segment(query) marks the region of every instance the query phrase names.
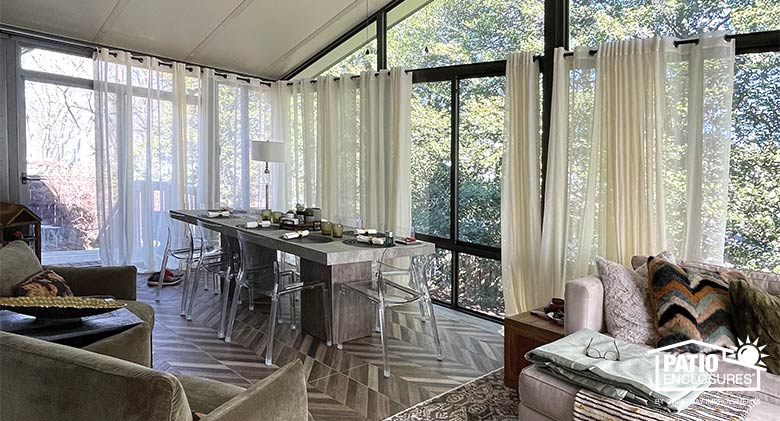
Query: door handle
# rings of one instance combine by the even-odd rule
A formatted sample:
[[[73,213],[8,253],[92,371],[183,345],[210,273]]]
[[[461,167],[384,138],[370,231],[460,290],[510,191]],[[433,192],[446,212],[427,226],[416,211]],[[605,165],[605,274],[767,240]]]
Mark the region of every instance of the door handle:
[[[23,184],[27,184],[31,181],[35,182],[36,181],[41,181],[43,177],[36,175],[29,175],[25,172],[21,172],[21,183]]]

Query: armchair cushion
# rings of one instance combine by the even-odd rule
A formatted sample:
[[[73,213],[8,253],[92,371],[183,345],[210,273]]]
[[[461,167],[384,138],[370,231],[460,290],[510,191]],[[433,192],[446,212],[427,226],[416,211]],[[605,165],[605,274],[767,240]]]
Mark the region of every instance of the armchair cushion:
[[[14,296],[14,288],[32,276],[43,271],[43,269],[36,255],[24,241],[14,241],[0,249],[0,296],[5,297]]]
[[[126,300],[136,300],[136,280],[137,270],[135,266],[86,267],[47,267],[47,269],[52,269],[66,281],[76,296],[102,295],[110,295],[117,299]]]
[[[237,396],[208,414],[203,420],[210,421],[280,420],[291,421],[306,421],[308,417],[308,409],[305,377],[301,360],[297,360],[276,371],[266,378],[256,383]]]

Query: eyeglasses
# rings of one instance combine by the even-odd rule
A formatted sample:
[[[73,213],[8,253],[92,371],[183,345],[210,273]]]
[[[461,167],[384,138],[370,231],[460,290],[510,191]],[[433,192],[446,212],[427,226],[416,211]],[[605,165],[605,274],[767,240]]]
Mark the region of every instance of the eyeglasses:
[[[611,361],[620,361],[620,354],[619,349],[615,340],[613,343],[615,350],[610,350],[603,352],[595,348],[591,348],[593,338],[591,338],[588,345],[585,349],[585,356],[592,358],[603,359]]]

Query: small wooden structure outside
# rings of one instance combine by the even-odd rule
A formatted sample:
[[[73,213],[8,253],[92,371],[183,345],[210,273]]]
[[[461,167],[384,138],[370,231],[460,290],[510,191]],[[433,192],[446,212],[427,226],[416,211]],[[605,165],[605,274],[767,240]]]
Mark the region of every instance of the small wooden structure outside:
[[[34,245],[34,249],[39,261],[41,258],[42,243],[41,232],[41,219],[31,210],[26,206],[20,204],[0,202],[0,248],[15,240],[22,240]],[[21,238],[14,236],[16,232],[21,233]]]

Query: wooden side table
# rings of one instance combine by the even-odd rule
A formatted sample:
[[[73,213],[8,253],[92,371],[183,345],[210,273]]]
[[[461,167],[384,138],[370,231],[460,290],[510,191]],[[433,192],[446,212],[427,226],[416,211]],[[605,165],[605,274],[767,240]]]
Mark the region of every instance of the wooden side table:
[[[517,388],[519,375],[522,369],[530,364],[523,358],[527,352],[537,347],[554,341],[564,336],[564,328],[556,323],[533,315],[529,311],[513,316],[506,317],[504,323],[505,328],[504,347],[504,382],[506,387]]]

